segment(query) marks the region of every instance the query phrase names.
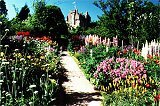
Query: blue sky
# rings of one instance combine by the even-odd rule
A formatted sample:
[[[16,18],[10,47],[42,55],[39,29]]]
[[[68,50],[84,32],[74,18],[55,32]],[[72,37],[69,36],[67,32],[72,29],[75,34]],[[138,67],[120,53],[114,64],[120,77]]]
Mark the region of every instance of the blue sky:
[[[94,0],[76,0],[76,5],[77,8],[80,13],[83,12],[81,13],[86,13],[84,12],[88,11],[92,19],[92,21],[96,21],[98,19],[97,16],[97,15],[101,16],[102,15],[102,11],[94,5],[93,4]],[[8,9],[8,18],[11,19],[14,17],[15,17],[16,13],[14,8],[13,5],[17,6],[15,7],[18,8],[20,12],[21,8],[22,7],[26,4],[28,5],[32,13],[33,13],[33,1],[35,0],[5,0],[7,9]],[[60,7],[65,17],[65,19],[68,14],[70,10],[74,10],[75,8],[75,4],[73,3],[75,0],[46,0],[46,3],[49,4],[54,4]]]
[[[84,12],[88,11],[92,19],[92,21],[94,21],[98,20],[98,17],[96,16],[100,16],[102,15],[102,11],[94,5],[93,6],[93,2],[96,0],[46,0],[46,3],[49,4],[53,4],[59,6],[65,17],[65,19],[68,14],[70,10],[74,10],[75,8],[75,4],[72,3],[75,1],[76,1],[76,6],[79,11],[79,12],[86,13]],[[33,1],[35,0],[5,0],[7,9],[8,9],[8,18],[11,19],[14,17],[15,17],[16,13],[14,8],[13,5],[16,5],[14,6],[20,10],[18,11],[20,11],[22,7],[26,4],[29,6],[31,13],[33,13]],[[158,0],[149,0],[155,3],[158,3]]]

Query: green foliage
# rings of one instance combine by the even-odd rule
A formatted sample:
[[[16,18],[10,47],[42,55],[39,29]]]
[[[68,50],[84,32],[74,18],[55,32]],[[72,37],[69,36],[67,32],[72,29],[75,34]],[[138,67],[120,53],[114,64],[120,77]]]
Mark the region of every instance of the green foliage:
[[[96,82],[105,82],[104,77],[103,75],[100,80],[99,78],[98,80],[100,81],[93,80],[95,79],[94,76],[94,72],[96,71],[97,67],[101,61],[105,59],[106,58],[116,56],[116,51],[117,53],[118,48],[114,47],[109,48],[108,52],[106,52],[106,46],[102,45],[97,45],[99,46],[95,46],[89,47],[91,46],[86,46],[85,51],[83,52],[80,51],[80,54],[78,55],[77,56],[78,61],[79,59],[80,65],[84,71],[85,75],[88,75],[86,76],[90,81],[91,79],[93,84],[94,83],[96,87],[99,87],[99,83]],[[92,55],[91,57],[90,49],[91,51],[91,47],[93,52]]]
[[[15,35],[16,32],[21,31],[30,31],[34,28],[31,26],[31,23],[29,21],[31,17],[29,14],[30,11],[27,5],[26,5],[22,7],[20,12],[16,14],[18,15],[10,21],[10,31],[11,35]]]
[[[38,32],[44,34],[52,36],[54,39],[55,35],[56,37],[60,37],[60,35],[64,35],[68,34],[68,30],[67,26],[65,22],[65,20],[60,8],[56,6],[50,5],[45,5],[45,2],[37,2],[37,4],[35,6],[35,12],[34,16],[33,23],[35,34]],[[37,24],[38,22],[38,26]],[[39,26],[40,24],[40,28]]]
[[[79,52],[74,53],[74,56],[78,59],[79,63],[79,65],[82,69],[82,70],[85,74],[86,78],[90,80],[90,82],[94,84],[96,88],[106,93],[102,94],[103,98],[103,102],[102,102],[104,106],[126,106],[130,105],[137,106],[143,106],[150,105],[154,106],[154,105],[158,106],[160,104],[158,103],[159,97],[159,80],[158,78],[160,77],[159,56],[153,56],[153,57],[148,55],[148,57],[147,61],[139,54],[141,54],[140,50],[138,50],[132,46],[131,45],[125,46],[123,48],[114,47],[106,48],[106,46],[102,45],[95,45],[97,46],[89,45],[85,45],[85,46],[78,51]],[[125,64],[124,62],[125,59]]]
[[[67,26],[65,22],[65,20],[60,8],[56,6],[52,5],[46,5],[44,1],[36,1],[34,4],[35,10],[34,12],[30,17],[29,12],[30,11],[27,5],[24,6],[16,17],[11,20],[11,33],[12,31],[14,35],[16,31],[30,31],[32,35],[37,36],[51,36],[53,38],[60,38],[62,34],[66,36],[68,34],[68,30]]]
[[[106,106],[118,106],[116,105],[121,106],[144,106],[148,105],[150,106],[157,105],[154,102],[154,98],[151,92],[147,92],[143,94],[141,92],[137,92],[142,95],[138,97],[136,97],[137,94],[135,93],[135,89],[131,89],[131,91],[128,89],[122,89],[122,90],[118,92],[116,91],[110,94],[102,93],[104,94],[102,94],[104,98],[103,101],[103,105]]]
[[[104,13],[99,19],[98,24],[94,31],[94,33],[99,35],[102,36],[112,37],[117,35],[120,40],[124,39],[126,44],[131,44],[135,45],[139,39],[140,43],[140,44],[145,42],[145,40],[150,40],[159,38],[159,32],[158,25],[159,17],[158,13],[160,12],[160,7],[155,5],[152,3],[148,1],[142,0],[138,0],[134,1],[130,0],[129,1],[123,0],[114,0],[116,1],[111,0],[103,1],[105,0],[94,1],[95,6],[99,7]]]

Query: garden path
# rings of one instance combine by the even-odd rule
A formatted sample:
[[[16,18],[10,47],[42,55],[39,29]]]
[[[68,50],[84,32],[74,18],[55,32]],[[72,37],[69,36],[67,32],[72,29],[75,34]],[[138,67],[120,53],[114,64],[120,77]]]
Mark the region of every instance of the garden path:
[[[61,62],[63,66],[66,70],[66,72],[65,73],[68,80],[61,85],[64,87],[66,93],[65,98],[65,105],[68,106],[101,106],[102,97],[101,96],[99,91],[94,90],[94,86],[90,84],[90,83],[85,77],[83,73],[78,66],[72,57],[65,51],[63,53],[62,51]]]

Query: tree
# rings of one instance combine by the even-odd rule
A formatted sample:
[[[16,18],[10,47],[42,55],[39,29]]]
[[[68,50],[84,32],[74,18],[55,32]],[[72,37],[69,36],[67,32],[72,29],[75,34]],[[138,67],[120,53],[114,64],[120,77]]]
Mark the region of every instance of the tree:
[[[21,10],[18,15],[17,17],[21,20],[19,21],[23,21],[28,18],[30,10],[29,9],[27,5],[25,3],[25,6],[21,8]]]
[[[100,35],[101,33],[103,37],[104,36],[110,37],[118,35],[117,36],[121,39],[119,40],[125,40],[126,44],[136,44],[139,39],[141,44],[145,42],[145,40],[151,40],[159,37],[158,21],[159,21],[158,16],[159,18],[158,14],[160,10],[158,6],[156,6],[152,3],[148,1],[144,0],[99,0],[94,2],[94,4],[98,7],[104,12],[103,16],[99,18],[97,29]]]
[[[6,30],[8,26],[7,27],[8,21],[6,17],[8,9],[7,11],[6,6],[6,5],[4,0],[0,0],[0,22],[2,22],[0,25],[0,37],[2,34],[3,36],[5,32],[5,28]]]
[[[49,35],[53,38],[56,37],[60,37],[62,35],[67,35],[68,33],[68,29],[65,21],[64,16],[62,13],[60,8],[56,6],[52,5],[46,5],[45,2],[42,1],[38,2],[35,6],[35,12],[34,16],[35,18],[33,22],[34,26],[35,25],[34,29],[38,30],[39,34],[43,34],[44,36],[44,34]],[[34,24],[37,24],[37,22],[39,26],[40,23],[40,27],[36,25]],[[37,32],[36,30],[36,34]]]
[[[8,9],[7,11],[6,6],[6,5],[4,0],[0,0],[0,15],[2,15],[6,16],[7,14]]]

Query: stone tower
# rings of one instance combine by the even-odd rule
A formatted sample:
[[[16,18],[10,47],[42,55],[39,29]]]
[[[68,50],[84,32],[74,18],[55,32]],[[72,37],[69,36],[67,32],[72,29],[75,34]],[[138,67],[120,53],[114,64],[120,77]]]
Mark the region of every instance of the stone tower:
[[[90,24],[91,20],[91,18],[88,12],[87,12],[83,15],[82,13],[78,13],[78,9],[77,9],[70,11],[67,17],[67,21],[66,21],[69,25],[71,28],[75,28],[79,26],[82,27],[86,27]]]

